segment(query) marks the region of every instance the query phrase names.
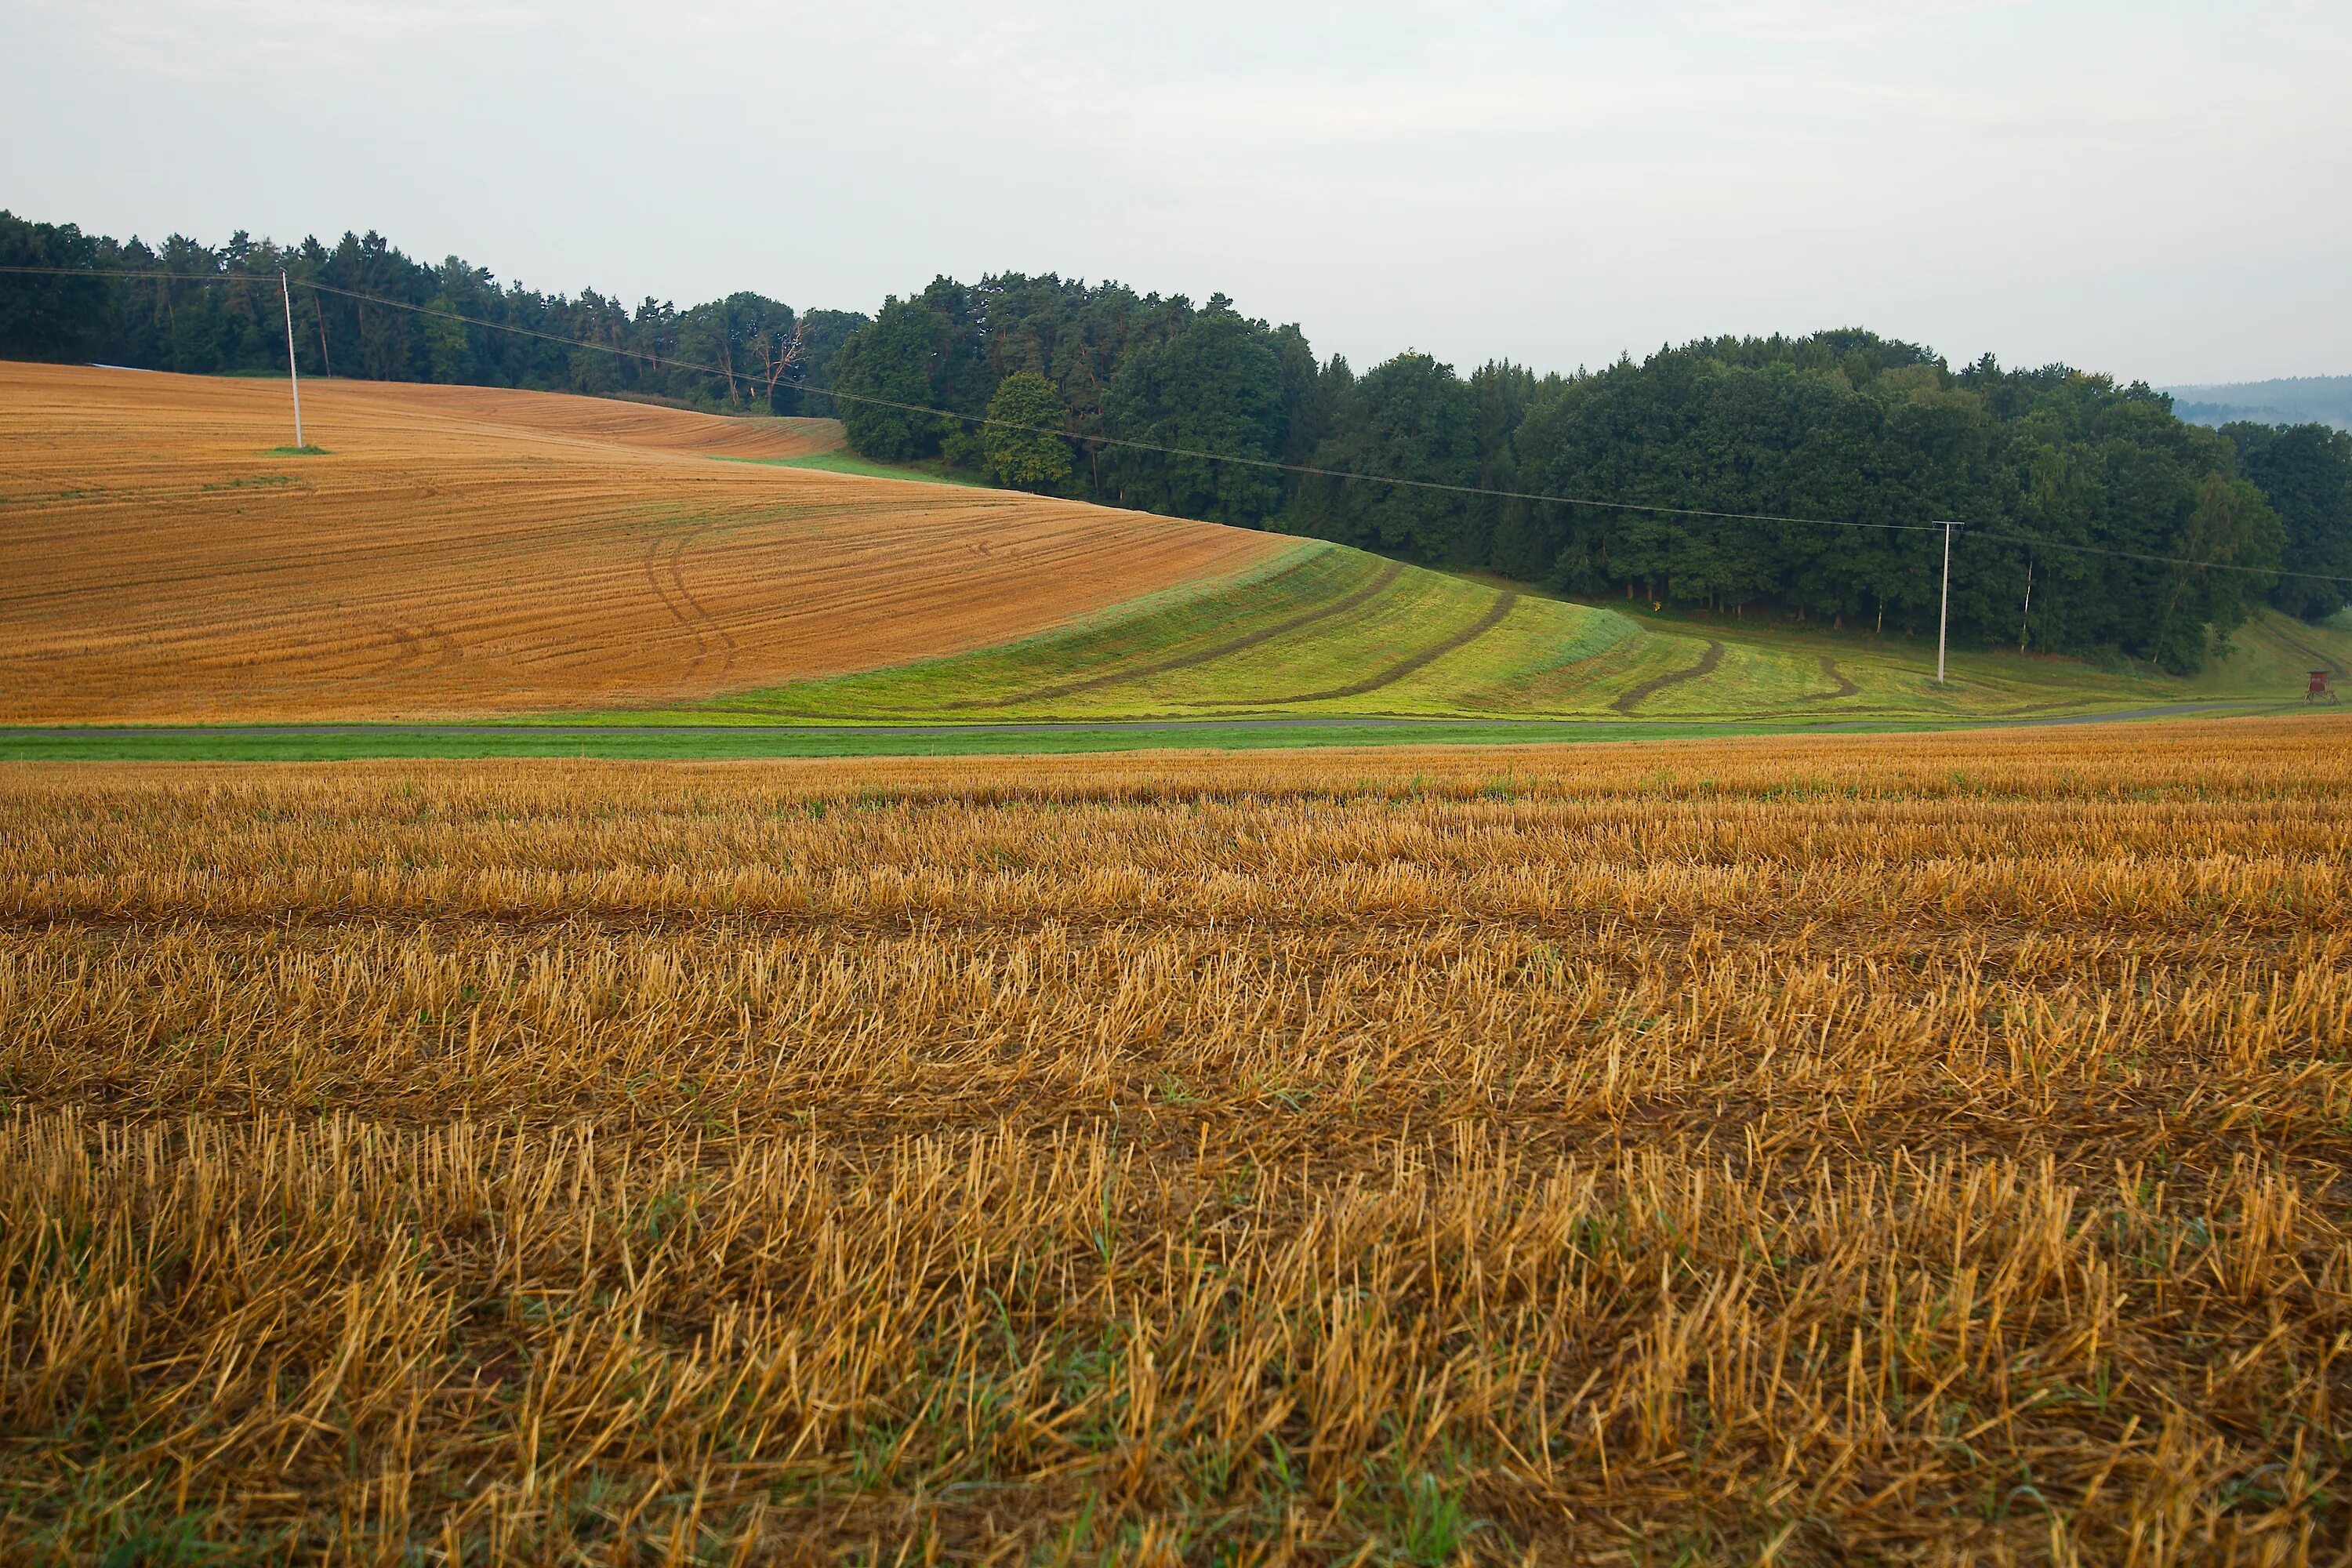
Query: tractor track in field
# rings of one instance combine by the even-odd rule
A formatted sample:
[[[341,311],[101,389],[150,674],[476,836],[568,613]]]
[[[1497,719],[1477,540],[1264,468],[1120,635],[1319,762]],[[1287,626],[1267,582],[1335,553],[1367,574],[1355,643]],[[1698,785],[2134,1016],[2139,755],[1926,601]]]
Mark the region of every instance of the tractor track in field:
[[[1390,562],[1364,585],[1341,597],[1277,623],[1214,646],[1140,667],[1120,669],[1015,697],[968,701],[947,705],[950,711],[996,709],[1061,699],[1095,689],[1201,665],[1254,648],[1303,628],[1358,608],[1391,585],[1402,574],[1402,564]]]
[[[1823,654],[1819,660],[1822,675],[1835,683],[1836,690],[1806,694],[1798,700],[1810,702],[1833,700],[1858,695],[1862,689],[1840,669],[1832,657]]]
[[[1630,689],[1616,698],[1611,706],[1619,712],[1631,714],[1644,701],[1672,686],[1700,679],[1713,672],[1720,664],[1726,648],[1720,642],[1709,640],[1700,659],[1693,666],[1665,673]]]
[[[2313,661],[2314,667],[2326,668],[2332,679],[2343,679],[2346,673],[2332,657],[2288,634],[2273,631],[2277,639],[2305,658]]]
[[[1342,687],[1312,693],[1293,695],[1271,700],[1286,703],[1299,703],[1339,700],[1365,695],[1392,684],[1484,637],[1500,624],[1519,603],[1519,595],[1503,592],[1475,623],[1410,656],[1377,674]],[[1262,701],[1221,703],[1217,707],[1265,707]]]
[[[645,567],[649,587],[676,621],[693,637],[695,647],[689,672],[698,676],[712,656],[715,638],[720,677],[731,670],[737,658],[737,640],[699,601],[687,584],[682,565],[688,549],[711,530],[712,524],[705,521],[683,532],[665,549],[663,542],[657,539],[646,553]]]
[[[452,635],[435,626],[387,620],[382,626],[392,645],[383,664],[362,673],[367,679],[452,668],[462,660],[463,651]]]

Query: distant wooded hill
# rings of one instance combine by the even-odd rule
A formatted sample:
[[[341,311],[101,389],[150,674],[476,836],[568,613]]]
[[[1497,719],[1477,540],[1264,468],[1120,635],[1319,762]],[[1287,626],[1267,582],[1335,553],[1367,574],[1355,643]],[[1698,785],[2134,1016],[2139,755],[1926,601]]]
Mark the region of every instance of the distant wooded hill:
[[[1891,630],[1934,626],[1940,584],[1939,532],[1896,531],[1948,517],[1971,525],[1954,558],[1950,612],[1958,638],[2073,653],[2119,652],[2188,672],[2264,600],[2312,619],[2342,610],[2352,569],[2352,436],[2315,422],[2184,423],[2167,393],[2062,365],[2012,370],[1987,357],[1956,369],[1927,348],[1853,328],[1789,337],[1706,339],[1568,376],[1494,361],[1468,374],[1410,351],[1364,372],[1314,353],[1302,329],[1246,317],[1223,295],[1192,300],[1045,275],[937,280],[875,313],[803,310],[748,291],[690,308],[526,290],[455,257],[428,268],[374,234],[282,247],[238,233],[226,247],[115,240],[0,214],[0,264],[66,267],[73,277],[0,277],[0,357],[110,363],[217,374],[286,368],[276,274],[496,324],[481,326],[298,288],[294,351],[304,373],[661,396],[719,411],[839,414],[858,453],[883,461],[932,460],[1008,486],[1173,515],[1322,537],[1431,564],[1489,571],[1569,593],[1779,611]],[[1700,516],[1759,512],[1878,528]],[[1681,509],[1637,512],[1528,495]],[[146,270],[218,280],[200,284],[131,276]]]
[[[2240,420],[2276,425],[2316,422],[2352,432],[2352,375],[2275,379],[2258,382],[2168,387],[2176,414],[2187,421],[2216,427]]]

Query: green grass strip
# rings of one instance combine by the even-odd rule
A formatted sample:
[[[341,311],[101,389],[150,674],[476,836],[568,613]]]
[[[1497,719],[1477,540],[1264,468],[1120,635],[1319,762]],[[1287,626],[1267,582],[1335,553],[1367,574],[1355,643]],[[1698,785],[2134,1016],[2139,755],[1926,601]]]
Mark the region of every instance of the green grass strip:
[[[957,473],[942,465],[896,465],[876,462],[843,450],[794,457],[762,458],[722,457],[719,460],[863,477],[879,478],[982,489],[995,489],[979,479]]]
[[[1325,721],[1125,723],[887,728],[594,729],[564,730],[464,725],[0,731],[0,762],[313,762],[375,759],[564,758],[699,760],[1049,754],[1179,749],[1228,751],[1419,744],[1521,745],[1576,742],[1652,741],[1791,732],[1805,726],[1732,723],[1633,723],[1601,721],[1425,721],[1381,723],[1341,719]],[[1901,731],[1931,727],[1891,722],[1840,729]]]

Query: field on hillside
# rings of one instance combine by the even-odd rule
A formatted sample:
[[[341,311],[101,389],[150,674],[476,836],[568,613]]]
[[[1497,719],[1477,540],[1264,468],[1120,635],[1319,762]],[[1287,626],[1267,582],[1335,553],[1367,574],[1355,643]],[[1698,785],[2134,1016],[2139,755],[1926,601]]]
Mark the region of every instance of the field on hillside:
[[[289,456],[287,392],[281,384],[0,363],[0,721],[16,723],[437,718],[681,700],[990,646],[1158,589],[1244,569],[1280,544],[1255,533],[996,492],[899,483],[713,459],[818,454],[839,438],[831,421],[730,420],[629,403],[473,388],[328,382],[305,386],[306,433],[325,455]]]
[[[2192,688],[2224,692],[2252,689],[2301,692],[2311,669],[2326,669],[2337,684],[2352,679],[2352,609],[2315,626],[2273,612],[2263,613],[2232,636],[2229,648],[2208,669],[2187,683]]]
[[[2352,636],[2267,615],[2239,634],[2237,652],[2195,681],[1999,652],[1955,650],[1948,686],[1936,685],[1933,640],[1813,635],[1784,626],[1643,616],[1409,565],[1320,542],[1299,542],[1244,574],[1173,587],[1034,637],[961,655],[734,695],[674,710],[615,710],[611,721],[1013,722],[1036,720],[1205,719],[1268,715],[1773,722],[1903,722],[2022,717],[2215,699],[2280,702],[2302,694],[2300,658],[2338,663],[2352,658]]]
[[[698,766],[405,763],[327,768],[0,767],[0,1556],[190,1562],[2282,1562],[2338,1558],[2352,1542],[2352,722],[2329,717],[2120,729],[1579,748]]]
[[[2240,634],[2238,651],[2194,682],[1996,652],[1956,652],[1951,686],[1934,685],[1932,641],[1809,636],[1782,627],[1664,619],[1394,563],[1342,547],[972,488],[876,480],[827,420],[724,419],[637,404],[494,389],[330,382],[308,389],[309,429],[325,454],[288,454],[284,389],[274,383],[0,363],[0,725],[513,719],[644,725],[1420,717],[1801,724],[1941,722],[2221,700],[2294,700],[2308,662],[2352,664],[2352,632],[2266,618]]]

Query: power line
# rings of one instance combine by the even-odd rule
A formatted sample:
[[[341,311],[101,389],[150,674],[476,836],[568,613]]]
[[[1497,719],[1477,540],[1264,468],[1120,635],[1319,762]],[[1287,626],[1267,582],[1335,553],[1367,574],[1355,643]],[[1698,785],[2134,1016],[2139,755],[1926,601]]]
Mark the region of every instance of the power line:
[[[0,265],[0,272],[8,274],[107,279],[124,278],[195,282],[232,282],[260,283],[267,280],[260,275],[234,273],[184,274],[151,270]]]
[[[2192,559],[2106,548],[2000,531],[1982,530],[1979,537],[2140,562],[2182,565],[2203,570],[2231,571],[2255,575],[2282,576],[2352,585],[2352,576],[2331,575],[2230,563],[2196,561]]]
[[[1791,515],[1731,511],[1526,492],[1331,468],[1020,424],[862,394],[796,385],[795,389],[810,395],[990,427],[1048,436],[1103,447],[1194,458],[1355,482],[1386,484],[1437,492],[1718,521],[1744,521],[1894,531],[1935,531],[1934,525],[1850,521]],[[756,382],[751,374],[609,344],[591,342],[305,279],[304,288],[353,300],[649,363],[653,366]],[[63,275],[163,278],[191,282],[250,281],[235,274],[192,275],[99,271],[75,268],[0,268],[0,271]]]
[[[1354,472],[1092,434],[1075,435],[1065,429],[1027,425],[830,388],[797,387],[806,394],[990,427],[1036,434],[1102,446],[1360,482],[1396,485],[1424,490],[1715,520],[1763,521],[1902,531],[1932,531],[1932,525],[1853,521],[1788,515],[1725,511],[1504,490],[1491,488]],[[557,335],[314,282],[307,287],[357,300],[615,355],[721,377],[744,373]]]
[[[794,384],[802,393],[925,416],[1106,447],[1231,464],[1358,483],[1385,484],[1441,493],[1713,521],[1742,521],[1888,531],[1939,532],[1939,523],[1907,524],[1690,508],[1528,492],[1357,472],[1019,424],[876,396]],[[645,363],[727,379],[758,380],[748,373],[573,338],[305,279],[303,287],[353,300]],[[2117,550],[2000,531],[1980,530],[1977,537],[2138,562],[2352,585],[2352,577]],[[262,279],[235,273],[196,274],[0,265],[0,273],[163,279],[190,282],[255,282]]]

